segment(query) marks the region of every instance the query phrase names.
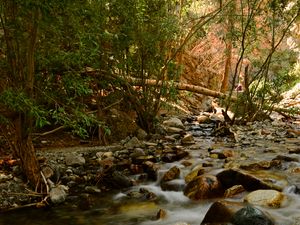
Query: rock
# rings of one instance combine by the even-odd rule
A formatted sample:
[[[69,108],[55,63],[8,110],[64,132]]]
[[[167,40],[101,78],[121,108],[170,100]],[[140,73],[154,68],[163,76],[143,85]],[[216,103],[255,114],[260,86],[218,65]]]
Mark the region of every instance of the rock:
[[[179,178],[180,174],[180,169],[176,166],[175,166],[171,168],[163,175],[161,182],[165,182],[173,180]]]
[[[181,143],[186,145],[190,144],[194,144],[195,142],[192,134],[187,134],[181,139]]]
[[[141,140],[145,140],[146,139],[148,135],[147,132],[140,128],[137,130],[137,134],[136,134],[138,139]]]
[[[127,188],[132,186],[133,184],[132,180],[131,179],[120,172],[118,171],[114,171],[112,174],[111,181],[112,185],[117,188]]]
[[[200,123],[204,123],[209,121],[209,117],[205,115],[201,115],[197,117],[197,122]]]
[[[185,130],[180,128],[174,127],[167,127],[165,128],[167,133],[170,134],[180,134]]]
[[[167,213],[166,210],[160,209],[159,210],[156,215],[156,219],[161,220],[161,219],[165,219],[167,217]]]
[[[210,207],[200,225],[215,224],[226,224],[230,222],[237,211],[244,207],[244,204],[242,203],[237,202],[233,202],[221,200],[221,201],[214,202]]]
[[[136,137],[132,137],[128,142],[124,144],[125,147],[130,149],[140,147],[142,144],[138,138]]]
[[[148,200],[155,200],[157,199],[157,195],[156,197],[155,193],[151,192],[148,190],[144,188],[140,188],[139,191],[131,191],[127,193],[127,197],[134,199],[143,200],[141,201]]]
[[[184,194],[188,197],[193,200],[206,199],[219,197],[223,195],[223,191],[220,183],[216,177],[212,175],[203,175],[195,177],[191,182],[189,182],[184,190]]]
[[[235,185],[229,188],[225,191],[224,196],[226,198],[232,197],[236,195],[245,191],[244,187],[241,185]]]
[[[5,182],[9,180],[13,179],[13,175],[11,174],[6,175],[1,173],[0,174],[0,183]]]
[[[220,182],[225,189],[227,189],[235,185],[241,185],[248,191],[253,191],[259,189],[275,189],[280,191],[283,189],[282,188],[275,185],[271,182],[269,183],[260,179],[255,176],[243,171],[235,169],[229,169],[223,171],[218,174],[217,173],[217,177]]]
[[[211,121],[220,122],[224,122],[225,121],[224,117],[221,113],[217,113],[215,114],[211,114],[209,118]]]
[[[141,156],[145,156],[146,155],[144,150],[141,148],[135,148],[130,155],[131,158],[135,158]]]
[[[184,129],[184,126],[181,120],[175,117],[171,118],[170,119],[163,122],[163,124],[164,126],[177,128]]]
[[[96,155],[97,158],[101,160],[108,158],[112,158],[113,156],[113,152],[97,152]]]
[[[274,223],[265,213],[258,209],[251,206],[246,206],[238,211],[233,215],[232,222],[235,225],[274,225]]]
[[[86,186],[85,189],[86,192],[89,193],[93,194],[94,193],[101,193],[101,190],[95,186]]]
[[[201,165],[196,166],[190,173],[188,173],[185,177],[185,182],[188,183],[194,179],[196,177],[204,174],[205,170]]]
[[[273,159],[272,160],[272,161],[276,161],[278,160],[288,162],[299,162],[299,160],[297,158],[283,155],[279,155],[277,156]]]
[[[285,198],[283,194],[283,193],[280,192],[275,190],[257,190],[250,193],[245,197],[245,201],[250,203],[250,204],[263,206],[267,207],[278,208],[282,205]]]
[[[225,149],[223,150],[219,149],[215,149],[215,150],[210,151],[211,157],[213,158],[215,157],[212,157],[213,154],[216,155],[216,158],[221,159],[225,159],[229,157],[233,157],[234,155],[234,151],[229,149]]]
[[[58,185],[55,187],[51,188],[50,192],[49,193],[50,198],[52,203],[54,204],[58,204],[63,202],[65,201],[67,196],[67,192],[69,188],[67,186],[63,185]]]
[[[274,167],[278,168],[279,167],[282,165],[281,160],[273,160],[269,161],[263,161],[251,163],[245,163],[241,165],[240,166],[241,169],[250,170],[255,170],[253,171],[260,170],[265,170],[270,169]]]
[[[98,162],[100,166],[100,168],[104,171],[102,172],[106,172],[110,170],[114,167],[114,159],[112,158],[105,158],[107,159],[99,160]]]
[[[65,157],[65,161],[67,166],[80,166],[85,164],[86,162],[85,163],[85,158],[77,154],[73,153],[71,154],[67,154]]]
[[[148,178],[151,180],[157,180],[157,173],[159,169],[159,166],[156,164],[150,161],[146,161],[142,164],[144,171],[148,174]]]

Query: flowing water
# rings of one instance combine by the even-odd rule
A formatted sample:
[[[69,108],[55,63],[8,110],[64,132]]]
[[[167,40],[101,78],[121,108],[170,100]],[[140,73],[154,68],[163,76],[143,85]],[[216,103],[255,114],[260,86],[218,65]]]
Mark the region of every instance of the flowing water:
[[[124,190],[123,192],[107,194],[101,194],[93,197],[93,208],[88,210],[81,210],[74,206],[66,204],[48,209],[26,209],[0,215],[0,225],[97,225],[108,225],[113,224],[132,225],[136,224],[143,225],[169,225],[182,224],[199,225],[210,206],[216,199],[210,200],[192,201],[183,195],[183,191],[164,191],[160,188],[159,181],[151,183],[146,183],[133,187],[131,190],[137,190],[144,188],[156,194],[158,200],[152,201],[145,201],[129,199],[125,196],[130,190]],[[253,154],[253,159],[261,160],[274,158],[283,149],[292,149],[299,148],[300,139],[295,138],[279,143],[274,141],[270,142],[266,140],[256,140],[255,144],[251,145],[238,145],[234,143],[222,142],[217,142],[201,133],[200,130],[194,129],[196,138],[196,144],[188,148],[192,157],[190,160],[195,165],[204,162],[209,162],[213,160],[205,156],[207,149],[213,145],[216,148],[230,148],[237,151],[243,151],[243,154]],[[300,194],[294,194],[300,191],[293,184],[300,184],[300,175],[296,174],[291,174],[288,167],[300,167],[300,162],[290,162],[286,169],[257,171],[257,174],[269,173],[268,177],[275,180],[280,184],[288,180],[289,182],[285,187],[284,192],[287,197],[286,201],[282,207],[278,209],[263,208],[263,210],[268,212],[274,219],[277,225],[300,225]],[[159,174],[159,176],[176,164],[181,170],[181,175],[180,179],[174,181],[181,185],[184,183],[184,177],[191,169],[183,166],[180,162],[164,164]],[[222,167],[221,160],[213,159],[216,162],[209,172],[213,174],[217,173]],[[160,208],[167,212],[166,218],[157,220],[156,215]],[[236,201],[243,201],[243,196],[239,195],[229,200]],[[291,154],[295,159],[300,157],[295,154]],[[204,149],[199,152],[199,148]]]

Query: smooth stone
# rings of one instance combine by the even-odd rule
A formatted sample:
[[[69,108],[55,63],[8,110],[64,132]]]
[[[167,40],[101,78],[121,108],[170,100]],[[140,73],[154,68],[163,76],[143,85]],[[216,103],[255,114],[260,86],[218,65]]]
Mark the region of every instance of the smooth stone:
[[[230,222],[237,211],[244,207],[244,204],[240,202],[234,202],[222,200],[215,202],[211,205],[204,218],[200,225],[205,225],[209,224],[213,225],[226,224]]]
[[[233,215],[232,222],[235,225],[274,225],[274,223],[265,213],[258,209],[251,206],[246,206],[238,211]]]
[[[183,132],[184,130],[185,129],[174,127],[166,127],[166,132],[170,134],[178,134]]]
[[[57,204],[61,203],[65,201],[68,194],[67,193],[67,192],[69,188],[67,186],[63,185],[58,185],[58,186],[51,188],[50,193],[49,191],[49,196],[51,200],[51,201],[53,204]]]
[[[220,183],[217,178],[216,176],[206,174],[204,175],[198,176],[188,183],[184,190],[184,194],[188,197],[193,200],[205,199],[214,198],[222,196],[224,191],[223,190]]]
[[[195,143],[194,138],[192,134],[187,134],[181,139],[181,143],[186,145],[189,144],[194,144]]]
[[[141,146],[142,144],[140,140],[136,137],[132,137],[128,142],[124,144],[125,147],[130,149],[131,148],[136,148]]]
[[[197,122],[200,123],[204,123],[209,121],[209,117],[205,115],[199,115],[201,116],[197,116]]]
[[[156,215],[156,219],[161,220],[161,219],[165,219],[167,216],[167,211],[163,209],[159,209],[159,210]]]
[[[225,189],[224,197],[227,198],[232,197],[245,191],[245,188],[241,185],[235,185],[231,187],[226,190]]]
[[[98,188],[94,186],[87,186],[86,185],[85,190],[87,193],[92,193],[90,194],[95,193],[101,193],[101,190]]]
[[[188,173],[185,177],[185,182],[188,183],[190,182],[196,177],[204,174],[205,170],[201,165],[196,166],[190,173]]]
[[[174,117],[172,118],[168,119],[170,120],[166,120],[163,122],[163,126],[164,125],[168,127],[172,127],[184,129],[184,126],[182,122],[179,118]]]
[[[180,169],[176,166],[174,166],[168,170],[163,176],[161,182],[165,182],[173,180],[179,178],[180,174]]]
[[[249,203],[254,205],[258,205],[267,207],[278,208],[282,205],[285,198],[284,194],[278,191],[274,190],[257,190],[250,193],[246,196],[244,200]]]
[[[244,171],[243,171],[236,169],[227,169],[217,174],[218,181],[219,180],[224,188],[227,189],[235,185],[241,185],[248,191],[252,191],[260,189],[274,189],[282,192],[282,188],[273,184],[273,183],[266,182],[259,178],[255,176]]]
[[[77,154],[67,154],[65,157],[65,161],[67,166],[81,166],[85,164],[86,163],[85,158]]]

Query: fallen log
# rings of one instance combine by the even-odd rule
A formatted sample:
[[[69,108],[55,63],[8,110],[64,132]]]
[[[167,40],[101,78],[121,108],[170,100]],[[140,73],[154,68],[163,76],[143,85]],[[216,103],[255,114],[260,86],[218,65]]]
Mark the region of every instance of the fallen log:
[[[176,82],[172,82],[172,83],[168,81],[162,82],[164,81],[159,81],[152,79],[148,79],[144,80],[131,77],[126,77],[127,82],[131,84],[131,85],[140,86],[144,85],[157,86],[167,85],[169,87],[174,87],[178,90],[183,90],[190,91],[196,93],[202,94],[204,95],[223,99],[228,98],[228,95],[225,94],[217,91],[215,91],[199,86],[188,84]],[[229,98],[233,101],[236,101],[237,99],[234,95]]]
[[[146,79],[144,80],[136,78],[130,77],[126,77],[126,81],[132,85],[139,86],[148,85],[161,87],[159,86],[165,85],[169,87],[174,87],[178,90],[183,90],[201,94],[221,99],[227,99],[234,102],[238,100],[236,96],[229,95],[216,91],[212,90],[199,86],[188,84],[176,82],[163,81],[159,81],[152,79]],[[274,111],[280,113],[280,114],[285,113],[291,114],[291,110],[286,108],[282,108],[274,106],[271,107],[266,105],[263,109],[268,110]],[[298,111],[293,113],[300,115],[300,110],[298,110]]]

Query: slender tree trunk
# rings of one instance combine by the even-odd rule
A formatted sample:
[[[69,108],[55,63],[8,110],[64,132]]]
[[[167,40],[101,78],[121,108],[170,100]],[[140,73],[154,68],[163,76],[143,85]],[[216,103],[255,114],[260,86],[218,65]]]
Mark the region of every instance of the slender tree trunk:
[[[220,92],[224,93],[228,90],[229,80],[231,72],[232,62],[232,42],[230,39],[228,44],[226,44],[226,55],[225,68],[223,76],[223,78]]]
[[[28,180],[32,185],[36,187],[36,188],[40,186],[41,182],[40,175],[40,168],[35,152],[31,137],[25,125],[29,122],[25,120],[27,116],[23,113],[19,113],[19,115],[14,121],[14,131],[15,133],[12,146],[14,151],[14,154],[20,159],[21,167]]]

